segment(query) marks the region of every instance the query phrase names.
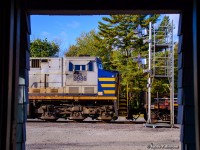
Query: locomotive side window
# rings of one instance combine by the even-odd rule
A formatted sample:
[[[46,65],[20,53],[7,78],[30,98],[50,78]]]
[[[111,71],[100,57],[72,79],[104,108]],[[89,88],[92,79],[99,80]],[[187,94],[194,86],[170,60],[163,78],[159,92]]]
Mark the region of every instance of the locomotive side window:
[[[93,71],[93,62],[91,60],[88,64],[88,71]]]
[[[73,63],[69,62],[69,71],[85,71],[86,69],[86,65],[73,65]]]
[[[80,65],[75,65],[75,71],[80,71]]]
[[[40,68],[40,59],[32,59],[31,62],[31,68]]]
[[[73,65],[70,61],[69,64],[69,71],[73,71]]]
[[[75,65],[74,68],[75,71],[85,71],[86,70],[86,66],[84,65]]]
[[[85,71],[86,70],[86,66],[84,65],[82,65],[82,71]]]

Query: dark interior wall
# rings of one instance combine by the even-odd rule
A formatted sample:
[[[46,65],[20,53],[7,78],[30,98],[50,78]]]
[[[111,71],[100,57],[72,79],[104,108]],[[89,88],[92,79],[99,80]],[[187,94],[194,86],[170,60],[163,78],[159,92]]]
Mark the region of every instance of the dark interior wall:
[[[179,111],[178,113],[180,114],[179,121],[181,125],[181,137],[180,139],[182,144],[182,148],[184,149],[188,149],[195,150],[195,127],[194,129],[195,123],[195,118],[194,120],[195,114],[194,99],[194,95],[192,94],[194,90],[194,82],[190,82],[195,80],[194,79],[193,69],[193,64],[191,61],[193,58],[193,47],[192,16],[192,9],[188,9],[188,11],[184,10],[181,14],[180,21],[181,26],[179,29],[179,34],[180,42],[178,52],[178,57],[179,61],[178,66],[178,97]],[[184,11],[188,12],[184,14]]]
[[[29,41],[30,27],[28,23],[27,23],[29,19],[26,14],[26,10],[23,6],[21,0],[0,0],[0,11],[1,9],[0,18],[0,48],[1,52],[0,59],[0,105],[0,150],[19,149],[24,149],[25,143],[25,118],[23,118],[25,115],[25,107],[21,107],[23,103],[21,103],[22,99],[24,100],[24,93],[28,93],[25,87],[21,81],[22,77],[25,81],[25,74],[28,74],[27,67],[28,64],[26,60],[29,59],[28,52]],[[23,91],[19,88],[23,86]]]
[[[27,4],[27,8],[30,14],[49,14],[56,15],[54,14],[63,15],[85,15],[112,14],[124,14],[122,13],[131,14],[144,14],[155,13],[153,14],[160,13],[180,13],[181,11],[185,6],[186,5],[181,5],[183,1],[179,0],[134,0],[136,1],[130,0],[77,0],[42,0],[29,0]]]
[[[200,73],[199,75],[198,67],[200,67],[200,59],[198,59],[200,49],[200,45],[199,40],[200,40],[199,36],[198,32],[199,33],[200,24],[197,20],[197,18],[200,18],[200,5],[199,0],[194,0],[193,3],[193,27],[192,25],[193,31],[193,52],[194,56],[193,60],[194,74],[194,94],[195,116],[195,124],[196,142],[196,149],[199,150],[200,148],[200,128],[199,130],[200,122],[200,117],[199,112],[200,114],[199,108],[200,110],[200,102],[198,93],[200,83],[199,78]]]
[[[18,78],[19,76],[18,89],[18,101],[17,106],[18,110],[17,121],[17,127],[16,148],[20,150],[23,149],[25,149],[26,135],[26,124],[27,114],[28,94],[28,79],[29,61],[29,57],[30,35],[31,31],[30,24],[30,16],[24,11],[22,11],[21,14],[21,23],[22,25],[20,26],[21,30],[20,43],[20,52],[19,69],[19,73]]]
[[[1,72],[0,75],[0,127],[0,149],[2,150],[7,149],[11,149],[16,146],[15,145],[16,141],[15,137],[16,133],[16,106],[17,88],[16,88],[18,81],[17,75],[16,75],[18,71],[18,67],[19,61],[18,63],[19,55],[19,43],[20,39],[19,34],[20,30],[19,29],[20,24],[19,11],[17,1],[13,1],[9,0],[7,1],[0,1],[0,8],[1,12],[0,17],[0,48],[1,52],[0,67]]]

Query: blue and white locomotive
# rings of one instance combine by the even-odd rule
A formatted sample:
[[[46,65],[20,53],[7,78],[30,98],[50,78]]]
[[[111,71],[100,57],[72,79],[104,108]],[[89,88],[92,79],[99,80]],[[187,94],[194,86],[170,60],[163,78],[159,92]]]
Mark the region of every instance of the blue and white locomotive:
[[[103,70],[102,62],[99,58],[95,57],[81,56],[83,57],[78,57],[48,58],[50,57],[42,58],[30,58],[29,85],[29,97],[28,118],[37,118],[45,120],[56,120],[63,117],[67,119],[81,121],[88,117],[94,119],[107,121],[114,120],[118,119],[118,96],[119,74],[117,71],[111,71]]]

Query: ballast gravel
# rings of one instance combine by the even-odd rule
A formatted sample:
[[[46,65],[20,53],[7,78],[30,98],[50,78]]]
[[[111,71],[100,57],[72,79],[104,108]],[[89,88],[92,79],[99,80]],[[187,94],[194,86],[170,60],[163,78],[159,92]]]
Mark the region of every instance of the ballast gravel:
[[[61,119],[56,122],[47,122],[35,120],[28,121],[26,124],[26,150],[144,150],[157,149],[155,150],[164,149],[181,149],[180,136],[180,126],[176,124],[174,128],[160,127],[155,128],[151,127],[145,127],[145,122],[140,118],[135,122],[130,121],[126,121],[123,117],[114,122],[108,123],[87,120],[81,123],[77,123],[72,121],[66,121]]]

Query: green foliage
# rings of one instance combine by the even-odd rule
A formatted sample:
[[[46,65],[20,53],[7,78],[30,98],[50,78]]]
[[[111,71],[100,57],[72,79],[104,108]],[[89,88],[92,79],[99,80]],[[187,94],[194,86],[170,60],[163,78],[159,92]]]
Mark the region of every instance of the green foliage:
[[[108,52],[115,50],[120,51],[122,55],[124,55],[128,57],[132,57],[132,51],[138,51],[138,53],[143,50],[143,40],[139,38],[138,37],[136,32],[139,24],[143,27],[148,27],[147,22],[147,16],[145,15],[112,15],[109,17],[104,17],[102,18],[103,22],[99,22],[99,30],[100,30],[99,34],[100,36],[99,40],[104,41],[106,44],[106,48]],[[140,49],[138,48],[140,45]]]
[[[166,78],[154,78],[152,88],[152,97],[156,97],[158,91],[159,95],[171,96],[168,94],[170,93],[169,86],[169,80]],[[178,72],[178,66],[177,68],[178,64],[178,43],[176,43],[174,47],[174,92],[177,93],[177,88]],[[159,57],[165,57],[163,56],[167,53],[161,52],[160,52],[156,54],[158,58]],[[164,61],[161,61],[161,62],[156,65],[158,66],[164,66]]]
[[[59,45],[52,41],[52,42],[47,41],[47,38],[43,39],[45,40],[37,39],[33,41],[31,41],[30,46],[30,53],[31,57],[57,57],[58,55],[59,49],[60,51]]]
[[[99,49],[95,46],[101,43],[95,39],[95,36],[97,36],[97,33],[93,30],[88,33],[82,33],[80,37],[76,39],[76,43],[75,45],[71,45],[68,50],[65,54],[67,56],[77,56],[82,55],[99,56],[100,54],[100,53]]]
[[[168,30],[166,28],[166,26],[171,26],[169,16],[164,16],[158,28],[156,39],[157,43],[164,43],[165,32],[162,31]]]
[[[157,97],[157,91],[160,96],[164,95],[166,96],[170,96],[169,81],[167,78],[154,78],[152,86],[152,97]],[[164,17],[160,24],[158,28],[157,39],[158,43],[164,43],[164,32],[162,32],[164,28],[162,27],[167,26],[171,26],[169,18],[169,16],[164,16]],[[177,93],[177,85],[178,71],[177,67],[178,63],[178,44],[176,43],[174,47],[174,92]],[[161,51],[156,53],[156,57],[161,59],[158,62],[157,60],[156,66],[166,66],[166,64],[165,64],[168,60],[168,58],[165,59],[164,57],[168,57],[169,54],[168,51],[164,52]],[[164,74],[164,70],[157,70],[157,74]]]
[[[154,78],[153,84],[152,87],[152,92],[151,90],[152,94],[152,97],[157,97],[156,94],[157,96],[157,91],[161,97],[162,94],[163,95],[164,95],[168,94],[169,96],[169,83],[168,79],[164,78]]]
[[[100,49],[104,49],[104,57],[106,57],[106,63],[110,65],[103,66],[110,70],[118,70],[121,75],[121,80],[122,92],[126,92],[126,87],[128,83],[128,91],[134,93],[146,90],[146,86],[147,78],[143,73],[143,68],[139,67],[137,62],[135,60],[138,56],[145,57],[148,52],[148,43],[144,42],[145,37],[138,37],[138,24],[143,28],[149,28],[149,22],[155,23],[159,15],[112,15],[108,17],[103,17],[101,22],[99,22],[99,35],[96,40],[102,41],[103,45],[98,45]]]

